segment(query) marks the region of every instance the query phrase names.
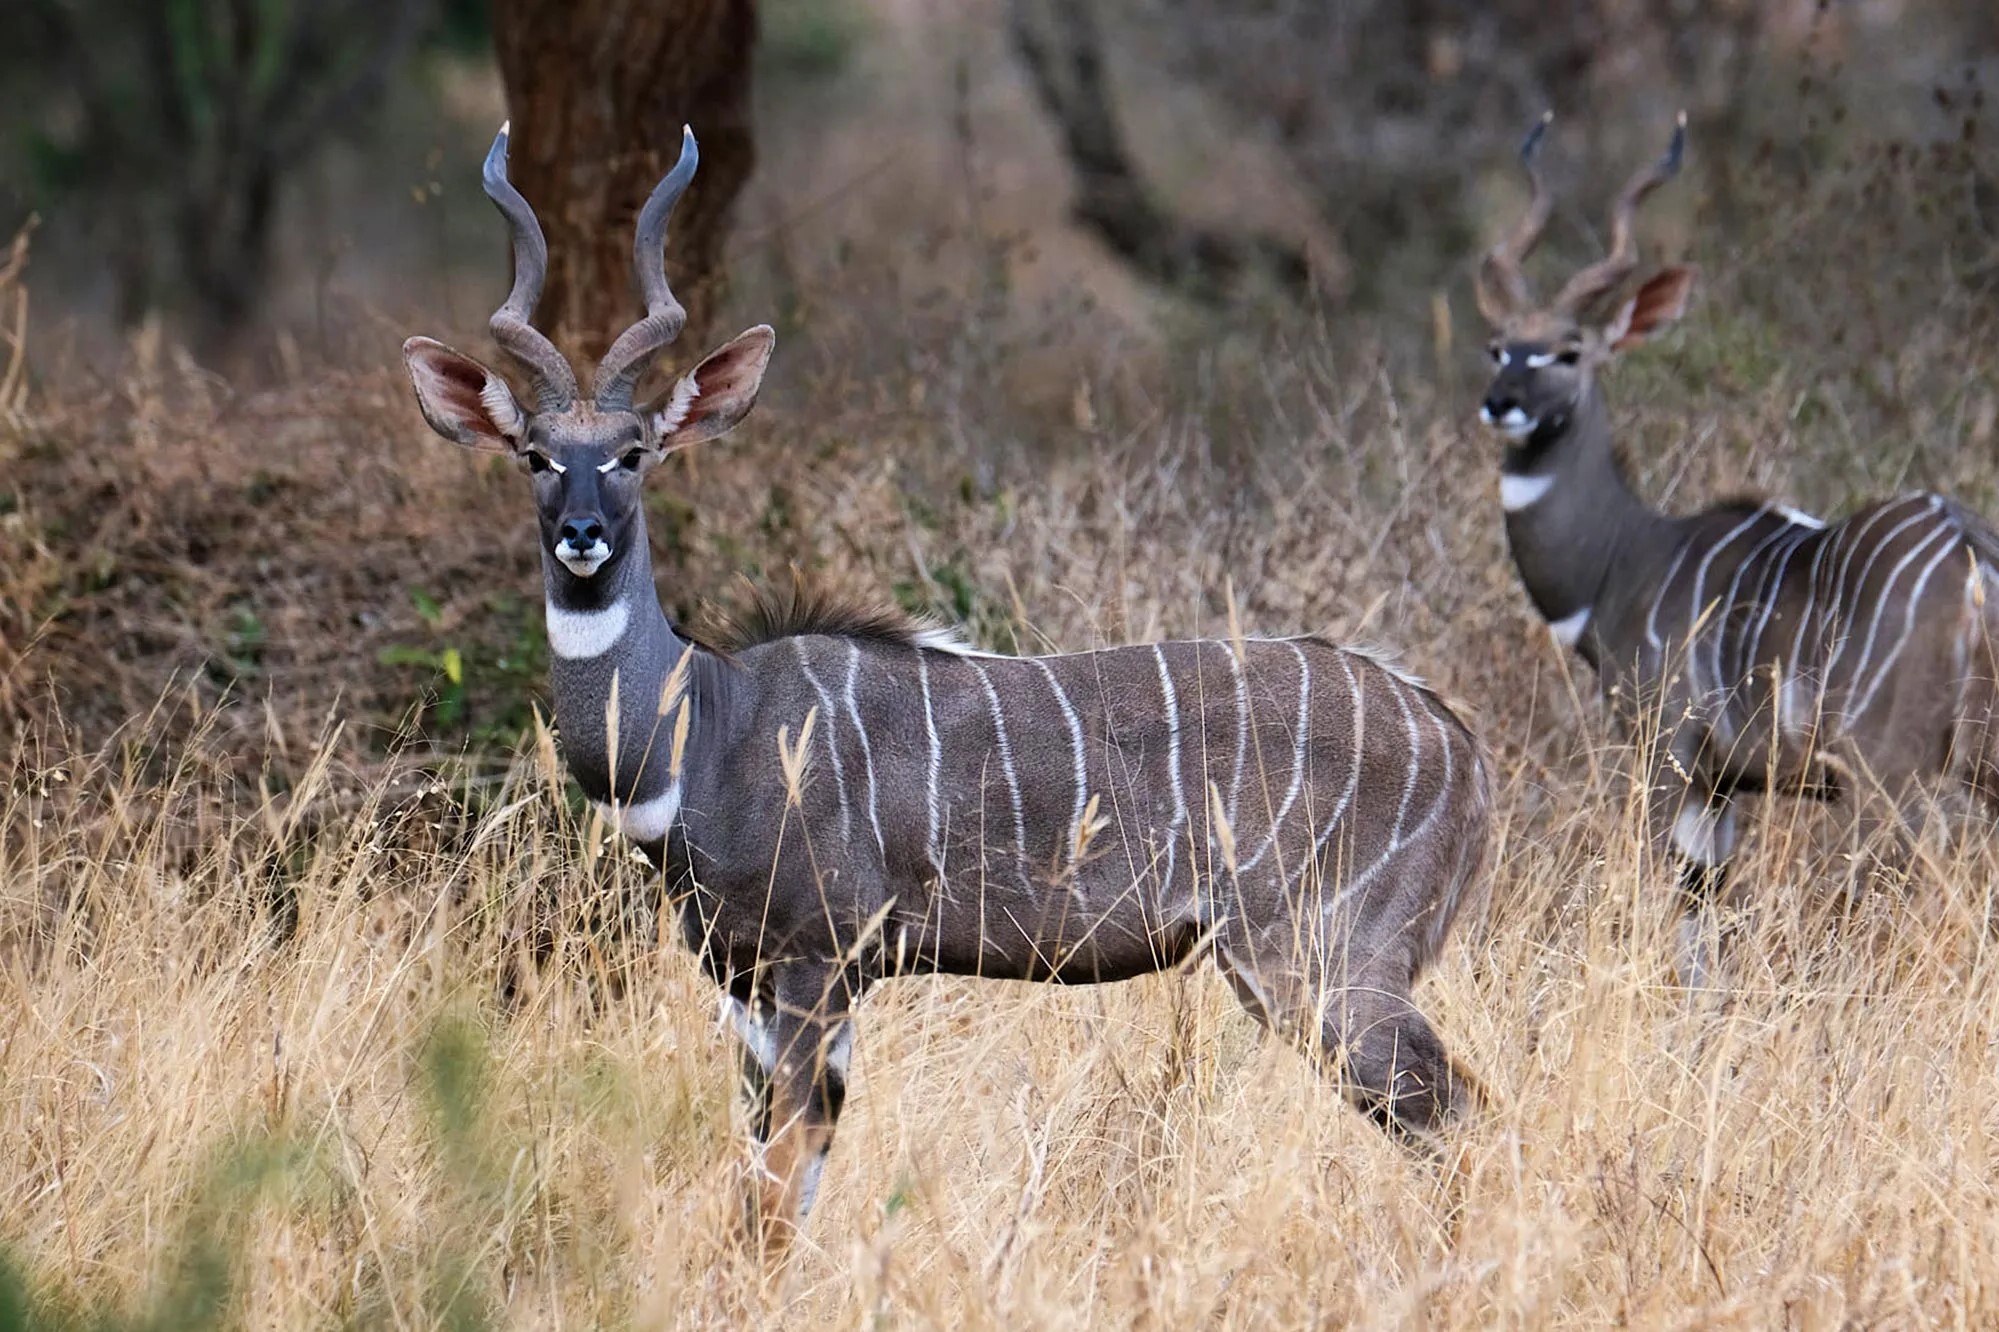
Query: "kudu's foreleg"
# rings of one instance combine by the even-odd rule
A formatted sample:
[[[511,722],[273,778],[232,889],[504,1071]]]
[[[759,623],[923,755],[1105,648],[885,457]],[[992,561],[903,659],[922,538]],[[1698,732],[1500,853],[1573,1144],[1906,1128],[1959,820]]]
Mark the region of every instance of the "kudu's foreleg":
[[[782,1254],[812,1208],[845,1096],[853,1035],[849,993],[836,967],[794,962],[776,970],[750,1003],[731,1000],[732,1012],[743,1045],[745,1086],[752,1138],[752,1177],[749,1182],[747,1220],[751,1237],[767,1256]]]
[[[1676,929],[1675,968],[1681,984],[1690,991],[1702,991],[1712,985],[1720,951],[1716,908],[1736,899],[1740,887],[1731,884],[1730,863],[1739,840],[1739,829],[1731,797],[1690,781],[1669,769],[1653,785],[1647,805],[1655,846],[1663,849],[1675,870],[1678,906]]]
[[[1469,1118],[1485,1100],[1476,1080],[1451,1059],[1435,1030],[1405,994],[1369,989],[1346,991],[1326,1017],[1323,1037],[1328,1053],[1336,1056],[1352,1101],[1395,1139],[1411,1146],[1439,1149],[1442,1133],[1454,1123]]]
[[[1298,1045],[1340,1083],[1353,1104],[1405,1147],[1435,1149],[1441,1147],[1441,1133],[1454,1123],[1474,1117],[1486,1100],[1476,1079],[1452,1060],[1434,1029],[1408,996],[1412,981],[1405,968],[1369,968],[1328,977],[1326,967],[1302,966],[1283,955],[1284,942],[1268,940],[1263,953],[1224,945],[1217,952],[1217,962],[1246,1009],[1265,1026]]]

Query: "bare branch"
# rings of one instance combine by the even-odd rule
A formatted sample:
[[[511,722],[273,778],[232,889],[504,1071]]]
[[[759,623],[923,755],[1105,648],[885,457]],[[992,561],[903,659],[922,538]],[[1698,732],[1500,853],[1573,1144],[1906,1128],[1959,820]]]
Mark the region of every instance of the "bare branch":
[[[1041,104],[1054,123],[1076,179],[1071,213],[1123,260],[1156,283],[1183,289],[1205,302],[1217,302],[1247,273],[1263,270],[1287,288],[1302,288],[1310,282],[1310,263],[1301,249],[1269,235],[1228,233],[1190,223],[1172,214],[1141,180],[1117,119],[1105,69],[1102,38],[1090,4],[1069,0],[1038,6],[1031,0],[1009,0],[1011,39]],[[1036,21],[1036,8],[1045,12],[1052,34]]]

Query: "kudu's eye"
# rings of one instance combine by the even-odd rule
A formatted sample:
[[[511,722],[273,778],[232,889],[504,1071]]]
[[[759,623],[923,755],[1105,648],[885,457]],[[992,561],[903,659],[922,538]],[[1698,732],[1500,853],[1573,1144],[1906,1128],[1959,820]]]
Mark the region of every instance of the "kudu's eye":
[[[1581,350],[1575,347],[1565,347],[1557,352],[1556,357],[1557,362],[1566,366],[1573,366],[1579,363]]]
[[[644,457],[644,450],[638,447],[634,447],[627,450],[620,458],[621,467],[629,471],[637,471],[643,463]]]
[[[1500,344],[1495,342],[1487,348],[1489,360],[1496,366],[1505,366],[1507,358],[1506,352]]]
[[[552,467],[552,462],[545,454],[537,450],[530,449],[526,451],[524,455],[526,463],[530,472],[538,475],[550,471]]]

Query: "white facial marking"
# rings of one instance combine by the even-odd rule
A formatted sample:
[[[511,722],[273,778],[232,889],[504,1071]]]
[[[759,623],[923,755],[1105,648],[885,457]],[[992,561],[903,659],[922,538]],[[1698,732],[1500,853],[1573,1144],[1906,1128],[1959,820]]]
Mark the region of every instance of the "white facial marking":
[[[568,469],[566,465],[560,463],[548,458],[547,463],[548,468],[557,475],[565,475]]]
[[[612,548],[601,539],[593,542],[589,548],[579,553],[567,539],[558,543],[555,552],[557,558],[571,573],[580,578],[591,578],[612,555]]]
[[[619,602],[601,610],[580,612],[563,609],[551,603],[546,606],[547,635],[551,650],[556,656],[571,660],[585,659],[603,655],[623,636],[629,620],[629,610],[625,603]]]
[[[1556,641],[1565,648],[1572,648],[1578,642],[1588,623],[1591,615],[1591,607],[1585,607],[1562,619],[1549,622],[1549,629]]]
[[[1537,419],[1529,418],[1519,407],[1512,407],[1495,422],[1498,429],[1510,439],[1517,441],[1531,436],[1539,424]]]
[[[1503,510],[1510,513],[1526,509],[1543,498],[1553,486],[1555,479],[1554,475],[1528,475],[1503,473],[1501,477],[1500,496]]]
[[[1525,365],[1531,369],[1541,369],[1554,364],[1557,358],[1554,353],[1541,353],[1539,354],[1529,354],[1525,359]]]
[[[620,465],[621,458],[613,458],[600,465],[595,469],[601,474],[608,474]]]
[[[1503,369],[1511,364],[1511,354],[1509,350],[1502,348],[1496,352],[1495,358],[1496,364]]]
[[[1731,831],[1729,813],[1726,809],[1718,811],[1705,806],[1690,804],[1679,813],[1672,834],[1675,846],[1688,860],[1703,866],[1715,866],[1726,858],[1728,848],[1723,844]]]
[[[637,803],[598,803],[597,807],[612,826],[632,840],[641,843],[649,843],[663,839],[677,818],[682,796],[682,785],[675,780],[662,795]]]

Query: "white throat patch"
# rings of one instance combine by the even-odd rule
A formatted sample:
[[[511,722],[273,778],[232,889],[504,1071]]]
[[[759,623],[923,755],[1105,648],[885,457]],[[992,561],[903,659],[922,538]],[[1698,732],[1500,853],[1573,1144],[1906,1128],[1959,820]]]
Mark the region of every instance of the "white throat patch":
[[[547,635],[551,651],[558,657],[573,660],[597,657],[609,650],[623,636],[629,621],[629,607],[621,601],[598,611],[570,611],[549,603],[546,607]]]
[[[1529,507],[1542,499],[1553,486],[1555,479],[1554,475],[1530,475],[1501,473],[1500,495],[1503,511],[1516,512]]]

